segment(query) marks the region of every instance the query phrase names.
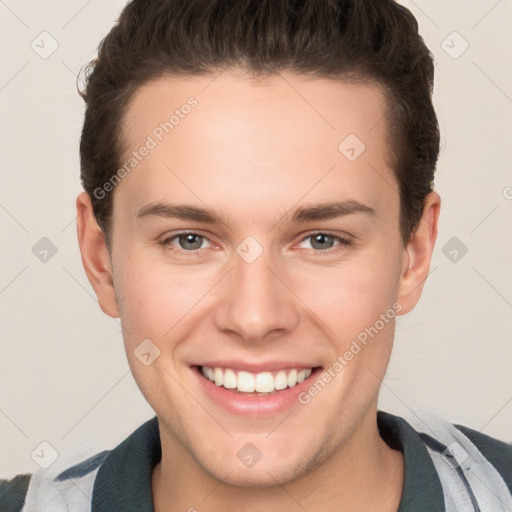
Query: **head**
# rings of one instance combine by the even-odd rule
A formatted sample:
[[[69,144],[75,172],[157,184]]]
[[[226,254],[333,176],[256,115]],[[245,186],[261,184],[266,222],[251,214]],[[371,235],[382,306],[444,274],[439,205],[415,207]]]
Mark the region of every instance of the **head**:
[[[231,471],[230,482],[240,485],[274,485],[304,474],[371,429],[379,388],[390,358],[396,316],[410,311],[420,298],[436,237],[440,200],[432,188],[439,147],[439,130],[432,102],[433,62],[411,13],[393,1],[335,0],[157,0],[150,2],[135,0],[126,6],[117,23],[100,45],[98,58],[89,65],[83,97],[87,106],[81,142],[81,174],[85,192],[78,199],[78,232],[84,266],[105,314],[121,318],[127,358],[142,392],[159,417],[163,437],[186,459],[219,479]],[[249,370],[314,370],[291,404],[265,410],[211,400],[200,367],[215,366]],[[263,458],[252,468],[240,463],[248,442],[256,446]]]

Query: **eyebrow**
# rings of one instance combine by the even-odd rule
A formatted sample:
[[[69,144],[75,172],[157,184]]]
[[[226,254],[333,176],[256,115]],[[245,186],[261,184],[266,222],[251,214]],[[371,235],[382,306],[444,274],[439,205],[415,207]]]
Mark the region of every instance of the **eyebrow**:
[[[293,223],[332,219],[358,213],[363,213],[373,216],[377,213],[374,209],[354,199],[350,199],[345,201],[315,204],[298,208],[293,214],[291,222]]]
[[[368,214],[373,217],[376,213],[374,209],[354,199],[339,202],[319,203],[300,207],[294,211],[291,219],[291,223],[302,223],[321,220],[327,220],[358,213]],[[137,218],[153,217],[170,218],[174,218],[202,223],[213,224],[223,224],[225,223],[221,216],[214,211],[208,208],[201,208],[191,205],[179,205],[160,202],[156,203],[151,203],[141,208],[137,214]],[[286,213],[281,219],[288,216]]]
[[[137,214],[137,218],[151,217],[174,218],[211,224],[220,224],[224,223],[222,219],[217,213],[210,209],[206,208],[201,208],[190,205],[176,205],[159,202],[157,203],[151,203],[141,208]]]

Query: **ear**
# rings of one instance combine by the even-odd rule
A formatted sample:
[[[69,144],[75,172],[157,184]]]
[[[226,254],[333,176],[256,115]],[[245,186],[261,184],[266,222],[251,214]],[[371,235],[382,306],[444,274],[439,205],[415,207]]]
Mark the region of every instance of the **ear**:
[[[416,230],[413,234],[407,246],[404,250],[402,270],[399,286],[398,300],[403,307],[399,314],[402,315],[407,313],[415,307],[420,298],[425,281],[428,276],[431,259],[437,237],[441,200],[439,195],[433,191],[425,199],[425,203],[422,216],[419,224]]]
[[[77,210],[77,232],[82,261],[87,276],[97,296],[100,307],[103,312],[108,315],[115,318],[119,317],[119,312],[115,294],[111,261],[109,252],[107,248],[105,237],[95,218],[89,195],[83,191],[77,198],[76,204]]]

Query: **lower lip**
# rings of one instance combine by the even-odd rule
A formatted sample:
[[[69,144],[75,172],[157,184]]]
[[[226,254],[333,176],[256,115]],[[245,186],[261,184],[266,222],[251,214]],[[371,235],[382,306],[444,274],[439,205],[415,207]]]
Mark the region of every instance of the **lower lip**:
[[[322,371],[320,367],[314,369],[309,377],[302,382],[290,388],[278,391],[274,394],[264,395],[258,395],[242,394],[231,391],[221,386],[218,386],[202,375],[199,367],[191,367],[192,372],[198,380],[202,388],[207,394],[208,398],[229,412],[236,415],[243,415],[255,417],[270,416],[281,413],[286,411],[295,405],[299,404],[298,395],[306,390]]]

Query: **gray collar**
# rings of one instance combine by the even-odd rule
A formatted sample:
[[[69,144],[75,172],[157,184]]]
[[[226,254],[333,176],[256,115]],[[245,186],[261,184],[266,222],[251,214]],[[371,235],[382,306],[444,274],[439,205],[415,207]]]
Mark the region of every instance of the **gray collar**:
[[[155,417],[142,425],[124,441],[109,453],[98,471],[94,486],[91,512],[110,512],[114,511],[133,512],[153,512],[151,485],[152,470],[161,459],[161,451],[158,421]],[[419,435],[408,422],[401,418],[382,411],[377,412],[377,421],[381,437],[390,447],[403,451],[405,460],[405,476],[403,493],[399,512],[445,511],[442,486],[432,460]]]

